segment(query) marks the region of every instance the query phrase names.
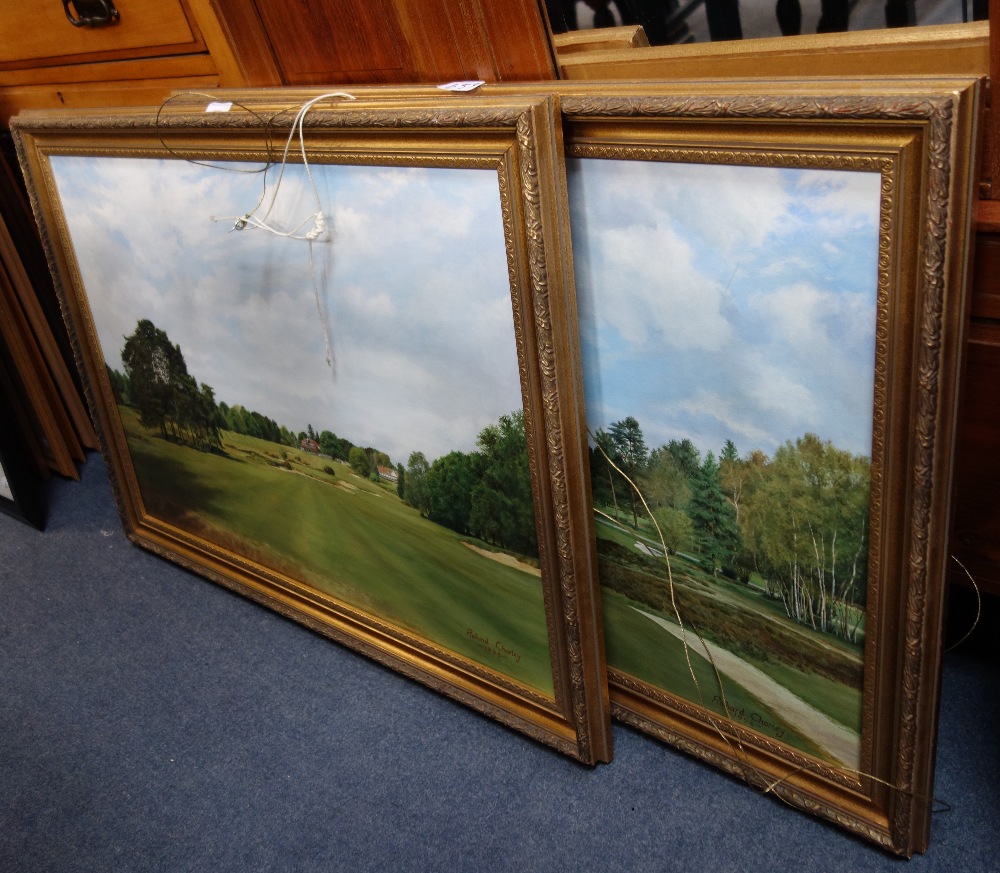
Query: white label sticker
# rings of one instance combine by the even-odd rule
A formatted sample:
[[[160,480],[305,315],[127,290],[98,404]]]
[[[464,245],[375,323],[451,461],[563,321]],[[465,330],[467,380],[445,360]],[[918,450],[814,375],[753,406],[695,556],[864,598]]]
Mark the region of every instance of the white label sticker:
[[[228,112],[232,106],[232,102],[213,102],[208,104],[205,111],[208,112]]]
[[[457,81],[436,86],[440,89],[461,92],[471,91],[485,84],[485,80],[470,80],[466,81]]]

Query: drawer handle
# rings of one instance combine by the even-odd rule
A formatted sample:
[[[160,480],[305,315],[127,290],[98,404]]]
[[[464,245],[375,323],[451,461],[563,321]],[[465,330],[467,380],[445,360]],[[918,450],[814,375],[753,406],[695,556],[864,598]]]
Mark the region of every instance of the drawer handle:
[[[65,13],[70,23],[77,27],[94,27],[114,24],[119,20],[120,14],[114,5],[113,0],[62,0]],[[75,17],[72,10],[76,12]]]

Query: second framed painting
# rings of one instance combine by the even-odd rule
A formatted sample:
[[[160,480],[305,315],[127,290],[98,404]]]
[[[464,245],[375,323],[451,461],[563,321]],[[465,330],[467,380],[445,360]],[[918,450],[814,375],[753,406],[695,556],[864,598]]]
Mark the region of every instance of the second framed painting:
[[[611,758],[609,714],[588,502],[583,412],[560,131],[549,98],[482,99],[457,107],[453,101],[354,101],[332,94],[296,107],[167,106],[157,113],[23,116],[15,124],[17,142],[69,318],[127,532],[137,541],[588,764]]]
[[[930,816],[953,427],[964,325],[966,252],[972,182],[976,83],[948,82],[880,88],[847,84],[708,86],[692,91],[578,86],[564,98],[575,260],[592,463],[591,474],[614,715],[729,771],[796,806],[830,819],[901,855],[926,849]]]

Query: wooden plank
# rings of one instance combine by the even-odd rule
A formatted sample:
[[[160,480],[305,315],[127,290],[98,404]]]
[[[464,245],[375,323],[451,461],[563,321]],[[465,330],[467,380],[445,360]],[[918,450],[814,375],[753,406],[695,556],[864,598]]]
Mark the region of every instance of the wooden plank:
[[[144,58],[128,60],[41,68],[33,68],[4,72],[2,80],[4,87],[11,87],[52,84],[65,85],[76,83],[109,83],[132,79],[163,79],[167,78],[217,75],[217,68],[212,58],[206,53],[191,55],[183,55],[158,58]]]
[[[626,25],[615,27],[599,28],[555,34],[551,37],[558,58],[584,51],[597,51],[618,50],[650,46],[642,25]]]
[[[65,107],[79,109],[158,105],[174,91],[202,91],[219,87],[218,75],[197,77],[181,77],[166,79],[154,79],[129,82],[89,82],[59,86],[53,85],[44,85],[9,88],[0,88],[0,124],[8,126],[11,117],[23,109],[56,109]]]
[[[582,53],[559,57],[560,72],[564,78],[590,80],[635,79],[681,80],[692,79],[870,76],[880,78],[897,75],[987,75],[989,71],[989,23],[984,21],[967,24],[927,26],[917,28],[799,36]]]

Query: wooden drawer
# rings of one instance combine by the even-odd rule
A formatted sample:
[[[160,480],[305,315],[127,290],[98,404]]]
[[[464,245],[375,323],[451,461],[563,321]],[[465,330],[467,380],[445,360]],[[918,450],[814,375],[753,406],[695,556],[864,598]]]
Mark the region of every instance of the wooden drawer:
[[[120,13],[120,20],[112,25],[96,27],[76,27],[69,22],[59,0],[37,0],[29,3],[22,0],[0,0],[0,61],[0,71],[33,69],[120,59],[205,52],[205,45],[186,4],[181,0],[162,0],[156,3],[145,0],[116,0],[115,5]],[[0,82],[7,78],[0,73]]]
[[[76,28],[66,19],[60,0],[0,0],[0,125],[7,125],[9,118],[24,109],[115,107],[158,104],[174,90],[203,90],[219,87],[241,87],[247,84],[212,7],[216,0],[114,0],[121,17],[116,25],[94,28]]]

